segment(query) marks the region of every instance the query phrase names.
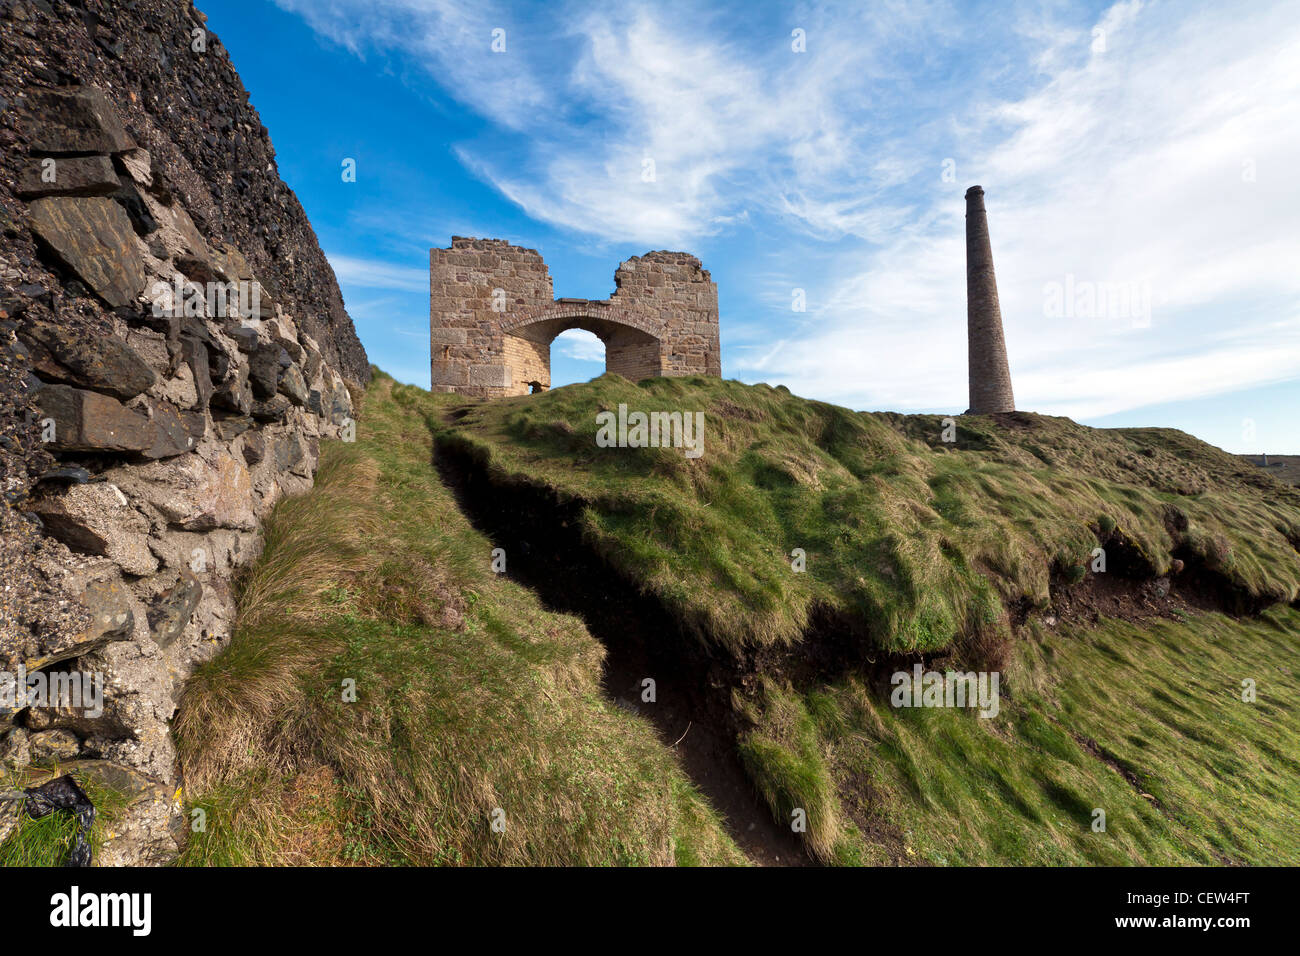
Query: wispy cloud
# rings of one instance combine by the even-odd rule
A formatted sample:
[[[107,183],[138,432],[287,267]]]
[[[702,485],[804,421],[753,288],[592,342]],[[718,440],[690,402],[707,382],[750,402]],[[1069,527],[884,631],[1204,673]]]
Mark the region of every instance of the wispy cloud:
[[[985,187],[1017,399],[1021,406],[1084,418],[1300,377],[1300,37],[1300,22],[1287,2],[1228,5],[1123,1],[1095,14],[1071,3],[1027,3],[1005,14],[941,4],[883,4],[748,15],[748,6],[631,5],[612,17],[606,7],[573,2],[540,9],[442,0],[276,0],[358,56],[402,55],[487,123],[481,135],[453,146],[462,164],[538,221],[600,241],[695,246],[741,236],[771,252],[724,264],[746,315],[723,315],[727,373],[788,383],[796,391],[867,408],[965,407],[963,189],[976,181]],[[1150,293],[1150,316],[1053,316],[1046,304],[1050,287],[1136,287]],[[345,285],[415,291],[427,283],[423,271],[330,256]],[[789,310],[793,287],[807,290],[808,312]],[[496,28],[506,30],[506,52],[490,50]],[[806,51],[791,49],[794,27],[805,30]]]
[[[410,292],[427,292],[429,288],[429,275],[426,268],[398,266],[384,260],[360,258],[327,251],[326,256],[340,283],[352,287],[386,289]]]

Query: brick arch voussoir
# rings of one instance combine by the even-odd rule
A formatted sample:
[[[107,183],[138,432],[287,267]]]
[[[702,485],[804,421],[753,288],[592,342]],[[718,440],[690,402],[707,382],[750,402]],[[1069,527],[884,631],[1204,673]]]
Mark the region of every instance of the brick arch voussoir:
[[[517,334],[532,325],[559,319],[588,319],[604,321],[632,328],[645,333],[659,340],[664,338],[665,331],[661,324],[635,312],[622,308],[599,307],[595,308],[569,306],[530,310],[501,323],[501,331],[506,334]]]

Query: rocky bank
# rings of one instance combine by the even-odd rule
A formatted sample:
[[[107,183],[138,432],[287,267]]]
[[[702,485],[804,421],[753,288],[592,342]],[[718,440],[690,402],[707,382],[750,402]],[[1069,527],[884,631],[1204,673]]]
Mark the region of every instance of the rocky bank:
[[[0,673],[101,674],[105,682],[102,714],[77,707],[0,705],[0,754],[7,776],[43,766],[74,764],[134,796],[98,863],[163,863],[177,851],[183,782],[168,733],[187,675],[228,641],[236,612],[231,578],[261,551],[260,524],[278,500],[311,487],[321,438],[350,437],[354,390],[369,380],[368,366],[334,277],[295,194],[279,179],[272,144],[220,41],[191,3],[172,0],[78,3],[0,0],[0,493]]]

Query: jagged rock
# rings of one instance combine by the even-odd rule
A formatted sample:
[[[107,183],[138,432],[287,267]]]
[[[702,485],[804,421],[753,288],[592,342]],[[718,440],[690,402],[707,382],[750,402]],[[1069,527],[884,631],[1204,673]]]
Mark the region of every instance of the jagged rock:
[[[153,574],[157,569],[157,562],[148,548],[149,522],[133,508],[117,486],[106,481],[81,485],[75,485],[60,494],[37,499],[32,509],[43,521],[48,532],[76,551],[108,557],[129,574],[139,575]]]
[[[312,436],[306,438],[303,444],[303,452],[301,458],[290,470],[304,478],[310,480],[315,473],[319,459],[319,439]]]
[[[177,268],[187,277],[197,282],[207,283],[217,281],[217,275],[210,262],[205,258],[189,254],[178,254],[173,260]]]
[[[132,180],[139,186],[147,189],[153,187],[154,183],[151,154],[143,148],[135,148],[121,153],[116,157],[122,168]]]
[[[165,334],[149,328],[128,328],[126,332],[126,343],[158,377],[169,377],[174,370]]]
[[[281,376],[278,387],[280,392],[288,397],[297,405],[302,406],[308,401],[308,391],[301,372],[297,365],[290,365]]]
[[[251,479],[245,466],[223,448],[210,461],[199,454],[194,453],[129,469],[120,469],[113,475],[128,494],[155,507],[169,523],[185,530],[206,530],[216,528],[251,530],[256,527],[251,505],[252,491]]]
[[[156,439],[156,427],[145,418],[128,409],[115,399],[102,394],[62,385],[43,385],[36,394],[36,402],[42,412],[54,422],[54,439],[50,446],[59,449],[86,451],[142,451],[153,446]]]
[[[31,759],[28,733],[24,728],[14,727],[0,737],[0,765],[4,765],[14,769],[21,769],[27,766]],[[0,830],[0,841],[4,835]]]
[[[104,92],[94,87],[86,86],[57,90],[33,90],[28,94],[25,120],[33,152],[50,154],[83,153],[114,153],[133,149],[136,145],[121,123],[111,102]]]
[[[265,438],[261,432],[252,432],[247,435],[243,443],[242,453],[246,462],[250,467],[259,463],[265,458],[266,448]]]
[[[341,425],[349,418],[352,408],[351,396],[345,385],[340,382],[333,389],[330,395],[329,417],[332,424]]]
[[[204,409],[208,407],[213,391],[213,387],[209,368],[208,349],[202,340],[187,334],[181,340],[183,355],[192,372],[197,395],[196,409]]]
[[[304,454],[303,446],[297,435],[293,433],[288,433],[277,438],[273,444],[276,469],[281,472],[286,472],[292,470],[303,460]]]
[[[21,197],[28,199],[59,195],[110,196],[120,188],[119,179],[111,161],[107,156],[61,158],[32,158],[21,169],[15,191]]]
[[[324,410],[322,398],[322,394],[319,389],[310,389],[305,407],[312,413],[319,417],[324,417]]]
[[[281,366],[280,361],[281,354],[285,354],[280,346],[272,344],[260,344],[250,357],[249,364],[249,376],[254,398],[259,401],[267,401],[276,395]]]
[[[278,322],[270,321],[267,326],[273,342],[284,348],[292,362],[300,364],[304,357],[304,352],[301,346],[293,339],[283,333]]]
[[[125,211],[132,228],[136,235],[144,239],[157,231],[159,227],[142,192],[133,183],[119,180],[118,187],[113,194],[113,198]]]
[[[309,382],[314,382],[318,377],[320,373],[322,364],[322,359],[319,351],[310,346],[304,346],[303,370],[305,379]]]
[[[202,584],[190,573],[182,571],[175,585],[162,593],[150,609],[147,616],[152,637],[159,646],[165,648],[171,645],[184,630],[200,601],[203,591]]]
[[[284,419],[292,407],[292,403],[285,396],[277,394],[265,402],[255,401],[251,410],[251,414],[254,419],[264,422],[279,421]]]
[[[253,281],[253,274],[251,268],[239,250],[233,246],[227,245],[212,253],[211,261],[221,278],[227,282]]]
[[[188,364],[181,364],[175,371],[173,376],[154,389],[153,394],[170,402],[178,408],[189,409],[199,407],[198,395],[193,374]]]
[[[146,458],[155,459],[175,456],[192,450],[203,434],[203,421],[201,416],[191,415],[185,416],[169,403],[148,398],[144,404],[150,420],[156,426],[156,439],[153,445],[142,453]]]
[[[214,429],[218,437],[224,441],[232,440],[245,432],[255,424],[254,420],[246,415],[239,415],[214,420]]]
[[[45,760],[68,760],[76,757],[81,752],[81,742],[75,734],[67,730],[55,729],[31,734],[29,740],[31,759],[37,762]]]
[[[130,635],[135,621],[132,596],[123,583],[117,568],[105,560],[97,566],[73,574],[67,584],[68,592],[83,613],[78,620],[86,622],[75,631],[62,633],[58,639],[43,646],[39,655],[27,657],[22,661],[29,673],[69,659],[81,657],[113,641],[120,640]]]
[[[178,335],[182,337],[187,336],[195,339],[209,349],[219,348],[205,322],[190,316],[184,316],[179,319]]]
[[[227,329],[227,334],[234,339],[241,352],[252,353],[257,350],[259,342],[257,329],[233,322]]]
[[[223,345],[214,339],[208,349],[209,353],[208,361],[211,378],[214,383],[223,382],[231,371],[234,364],[229,353]],[[237,364],[242,365],[246,364],[240,359]]]
[[[209,261],[220,278],[229,283],[248,283],[252,314],[245,317],[260,320],[269,320],[275,315],[275,292],[269,284],[258,279],[247,261],[237,248],[228,245],[209,254]]]
[[[69,383],[110,394],[122,399],[130,399],[152,387],[158,376],[129,345],[114,336],[94,335],[82,328],[40,317],[33,318],[28,314],[18,336],[31,349],[32,368],[46,380]]]
[[[196,446],[201,443],[207,435],[207,425],[209,420],[205,411],[189,410],[181,410],[179,415],[187,431],[195,440]]]
[[[252,409],[253,394],[249,379],[249,370],[246,362],[240,362],[227,372],[222,384],[214,391],[211,401],[213,406],[237,412],[246,417]]]
[[[207,243],[184,208],[178,204],[161,208],[169,217],[164,220],[178,240],[169,243],[177,253],[201,260],[206,263],[211,263],[212,253]]]
[[[112,200],[100,197],[53,197],[35,200],[28,208],[33,230],[92,290],[112,308],[133,303],[144,287],[146,278],[143,266],[136,253],[135,238],[130,220],[123,208]]]
[[[134,614],[129,593],[119,578],[106,578],[89,582],[79,596],[80,602],[91,612],[91,625],[84,633],[84,645],[91,645],[129,635],[134,623]]]

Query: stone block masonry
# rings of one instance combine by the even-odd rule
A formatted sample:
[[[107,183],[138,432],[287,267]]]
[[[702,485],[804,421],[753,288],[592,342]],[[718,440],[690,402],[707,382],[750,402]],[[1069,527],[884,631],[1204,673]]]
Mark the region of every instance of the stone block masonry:
[[[94,859],[99,865],[168,863],[187,822],[173,796],[184,779],[168,728],[193,668],[221,651],[232,635],[237,609],[232,579],[262,550],[261,525],[279,500],[311,488],[322,440],[354,435],[351,392],[369,379],[369,367],[334,278],[297,198],[279,177],[271,142],[223,46],[188,0],[85,4],[0,0],[0,434],[0,673],[103,675],[102,709],[0,704],[0,776],[16,772],[35,785],[56,766],[109,786],[127,799]],[[231,312],[231,293],[257,285],[261,296],[242,313]],[[0,814],[0,840],[14,819]]]
[[[550,388],[550,344],[559,333],[575,327],[591,331],[605,343],[607,370],[635,381],[654,376],[721,375],[717,288],[696,257],[682,252],[655,251],[626,260],[615,272],[616,291],[606,300],[554,298],[550,272],[538,252],[495,239],[453,237],[450,248],[430,250],[431,383],[433,390],[486,398],[525,394]]]

